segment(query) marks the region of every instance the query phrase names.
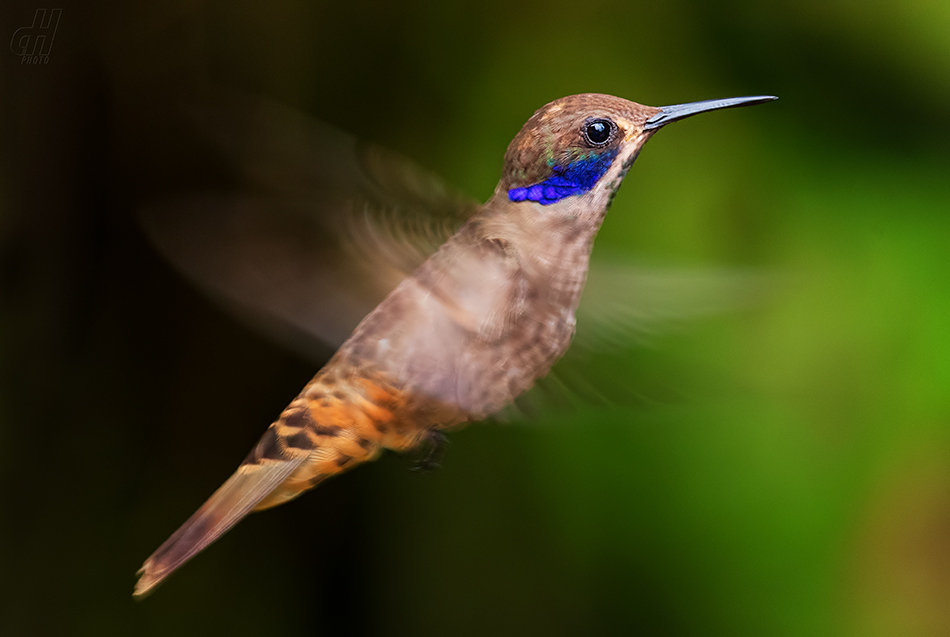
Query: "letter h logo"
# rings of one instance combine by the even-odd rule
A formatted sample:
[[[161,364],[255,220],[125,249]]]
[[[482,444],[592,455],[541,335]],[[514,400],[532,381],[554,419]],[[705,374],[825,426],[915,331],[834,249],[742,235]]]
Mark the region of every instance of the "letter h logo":
[[[37,9],[32,26],[19,28],[14,32],[10,45],[11,50],[17,55],[21,57],[21,64],[44,64],[48,63],[53,40],[61,15],[62,9]]]

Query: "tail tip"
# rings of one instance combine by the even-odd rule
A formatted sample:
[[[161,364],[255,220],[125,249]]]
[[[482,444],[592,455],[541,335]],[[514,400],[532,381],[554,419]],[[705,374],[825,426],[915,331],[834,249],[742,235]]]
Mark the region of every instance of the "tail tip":
[[[161,583],[166,574],[159,572],[155,572],[155,570],[150,562],[146,562],[136,573],[139,578],[135,585],[132,597],[137,601],[141,601],[150,595],[157,586]]]

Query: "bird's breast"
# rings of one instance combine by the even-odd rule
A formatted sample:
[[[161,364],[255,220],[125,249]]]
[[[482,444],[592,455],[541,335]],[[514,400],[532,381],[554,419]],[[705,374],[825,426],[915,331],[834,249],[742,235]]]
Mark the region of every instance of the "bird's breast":
[[[473,238],[462,233],[453,239],[403,283],[365,319],[340,351],[341,358],[355,365],[372,366],[402,392],[418,397],[421,411],[428,412],[433,404],[444,414],[446,404],[455,407],[461,420],[480,419],[499,411],[548,371],[569,345],[575,329],[575,312],[586,277],[589,242],[530,255],[509,242],[493,237]]]

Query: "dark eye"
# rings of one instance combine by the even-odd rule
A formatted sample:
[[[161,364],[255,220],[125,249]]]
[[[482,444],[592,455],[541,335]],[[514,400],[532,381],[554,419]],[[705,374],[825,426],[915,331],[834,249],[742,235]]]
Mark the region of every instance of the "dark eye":
[[[603,146],[610,140],[614,125],[610,120],[604,119],[598,119],[590,121],[585,124],[584,133],[587,142],[594,146]]]

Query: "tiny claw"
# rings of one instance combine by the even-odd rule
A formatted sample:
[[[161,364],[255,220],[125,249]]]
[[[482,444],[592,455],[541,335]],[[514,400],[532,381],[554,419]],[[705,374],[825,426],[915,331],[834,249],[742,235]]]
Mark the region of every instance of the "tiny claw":
[[[447,437],[442,431],[435,429],[429,429],[420,444],[426,447],[425,454],[422,458],[411,470],[416,472],[427,473],[439,468],[446,448],[449,441]]]

